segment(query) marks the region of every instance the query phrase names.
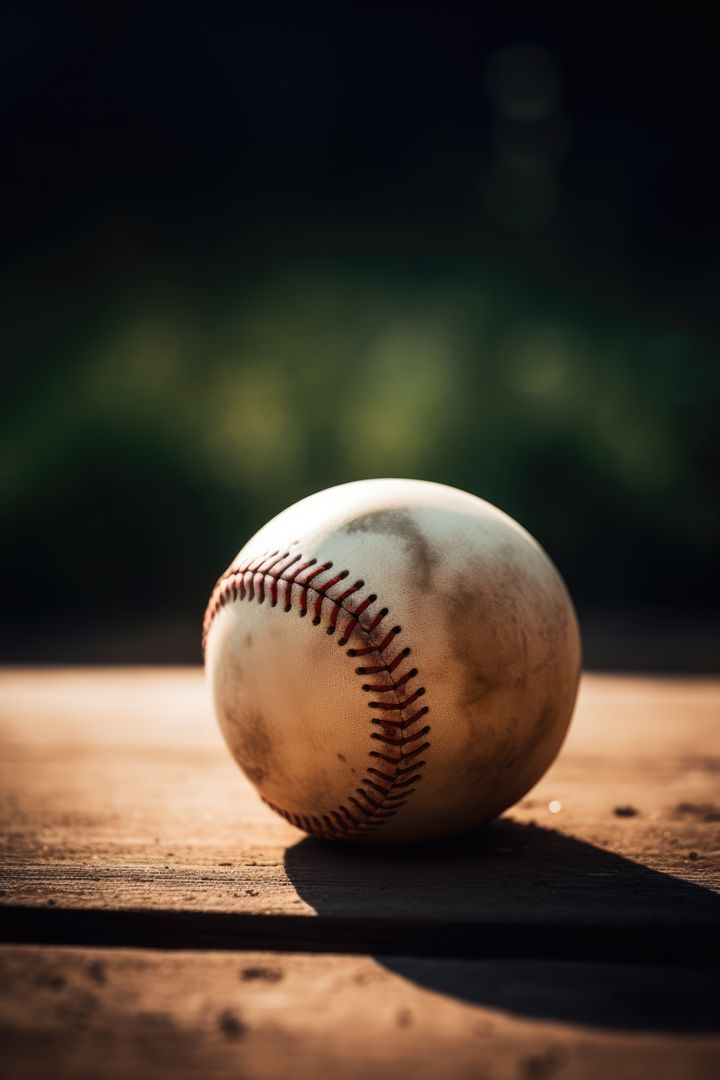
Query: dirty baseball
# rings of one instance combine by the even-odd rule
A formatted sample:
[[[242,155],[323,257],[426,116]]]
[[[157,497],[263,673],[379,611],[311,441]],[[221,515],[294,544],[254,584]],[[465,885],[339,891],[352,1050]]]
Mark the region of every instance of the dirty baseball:
[[[419,841],[457,833],[492,819],[523,796],[540,778],[558,753],[573,711],[580,671],[580,642],[573,607],[559,573],[537,542],[515,521],[489,503],[458,489],[415,480],[381,479],[347,484],[314,494],[280,513],[249,540],[216,584],[203,622],[206,670],[218,721],[233,755],[268,805],[296,826],[323,838],[382,843]]]

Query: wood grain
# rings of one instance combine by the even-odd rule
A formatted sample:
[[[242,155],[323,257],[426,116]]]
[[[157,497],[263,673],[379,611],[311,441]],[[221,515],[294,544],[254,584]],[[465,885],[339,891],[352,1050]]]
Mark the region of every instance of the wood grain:
[[[0,929],[0,1037],[7,1074],[12,1077],[239,1076],[270,1077],[472,1077],[529,1080],[652,1076],[661,1080],[710,1080],[720,1069],[720,1017],[716,990],[720,957],[720,682],[586,676],[570,735],[558,761],[534,791],[497,824],[450,843],[377,852],[312,841],[266,809],[232,762],[209,711],[201,673],[195,670],[46,670],[0,672]]]
[[[173,1077],[334,1078],[485,1078],[491,1080],[608,1079],[705,1080],[718,1074],[720,1054],[710,983],[689,971],[677,971],[670,982],[661,970],[522,961],[472,962],[359,957],[262,954],[154,953],[150,951],[0,948],[0,1039],[15,1080],[48,1075],[81,1078],[144,1076]],[[604,1010],[605,1024],[593,1021]]]
[[[720,684],[712,681],[585,677],[571,733],[557,763],[529,796],[497,825],[449,844],[376,852],[326,845],[309,839],[266,809],[227,753],[210,712],[200,671],[170,669],[127,671],[5,671],[0,678],[0,785],[2,792],[2,903],[14,905],[169,911],[346,920],[356,948],[363,948],[356,931],[367,920],[475,925],[520,924],[701,927],[717,925],[720,882]],[[551,814],[550,802],[559,801],[562,810]]]

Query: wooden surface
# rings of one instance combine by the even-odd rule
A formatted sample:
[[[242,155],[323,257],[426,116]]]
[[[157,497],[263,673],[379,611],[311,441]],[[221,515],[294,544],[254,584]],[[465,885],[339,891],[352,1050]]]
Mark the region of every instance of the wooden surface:
[[[478,1076],[487,1077],[614,1076],[715,1077],[720,1069],[720,682],[586,676],[571,733],[555,766],[526,799],[492,827],[448,844],[373,852],[314,842],[267,810],[229,757],[211,715],[200,671],[144,670],[7,670],[0,674],[0,795],[2,810],[0,1037],[13,1075],[143,1075],[344,1076]]]

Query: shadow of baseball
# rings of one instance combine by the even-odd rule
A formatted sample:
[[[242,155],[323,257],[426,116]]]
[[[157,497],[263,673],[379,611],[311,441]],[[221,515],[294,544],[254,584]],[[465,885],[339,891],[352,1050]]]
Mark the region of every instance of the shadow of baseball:
[[[455,842],[402,848],[361,848],[304,839],[286,851],[285,869],[299,896],[313,908],[330,933],[337,952],[369,953],[389,970],[437,992],[518,1015],[626,1030],[720,1031],[720,1011],[715,1007],[720,951],[720,897],[705,888],[647,868],[585,842],[543,828],[503,819]]]

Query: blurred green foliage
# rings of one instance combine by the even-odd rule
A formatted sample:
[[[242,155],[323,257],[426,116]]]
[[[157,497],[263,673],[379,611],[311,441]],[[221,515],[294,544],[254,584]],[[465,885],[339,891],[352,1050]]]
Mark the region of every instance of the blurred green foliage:
[[[470,489],[511,513],[537,536],[564,573],[580,611],[590,664],[717,667],[718,546],[720,541],[720,385],[717,289],[719,243],[715,34],[710,11],[687,16],[626,6],[621,21],[586,6],[480,5],[461,14],[425,9],[338,7],[327,14],[206,5],[145,6],[139,14],[100,4],[74,14],[64,6],[30,2],[0,7],[0,87],[5,102],[5,216],[0,264],[0,352],[5,362],[0,437],[0,523],[7,557],[0,638],[6,656],[26,658],[198,659],[197,629],[211,583],[251,533],[284,505],[324,486],[381,474],[425,477]],[[651,634],[661,625],[674,633],[661,655]],[[606,648],[597,651],[591,628],[602,625]]]
[[[43,344],[50,350],[19,368],[9,386],[10,420],[2,430],[1,498],[13,577],[8,611],[17,626],[33,593],[34,618],[70,620],[143,624],[165,618],[198,618],[212,582],[246,539],[269,516],[310,491],[356,478],[387,475],[429,478],[466,488],[502,506],[535,534],[559,565],[583,611],[642,607],[707,608],[720,532],[716,424],[718,373],[701,342],[664,324],[661,315],[605,308],[477,266],[390,267],[306,262],[235,280],[210,298],[147,294],[98,315],[91,324],[69,318],[65,335]]]

